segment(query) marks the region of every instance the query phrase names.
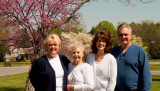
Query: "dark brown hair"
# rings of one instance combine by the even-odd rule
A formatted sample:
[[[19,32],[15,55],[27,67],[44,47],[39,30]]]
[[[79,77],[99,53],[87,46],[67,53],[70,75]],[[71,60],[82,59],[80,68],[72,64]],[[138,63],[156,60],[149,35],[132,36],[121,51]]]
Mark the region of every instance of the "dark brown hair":
[[[97,41],[100,39],[104,41],[105,41],[106,45],[106,48],[104,49],[104,53],[110,53],[112,49],[112,43],[111,36],[110,32],[106,29],[101,29],[103,30],[98,31],[95,35],[92,41],[92,46],[91,44],[92,51],[93,53],[97,53],[98,51],[97,47],[96,46]]]

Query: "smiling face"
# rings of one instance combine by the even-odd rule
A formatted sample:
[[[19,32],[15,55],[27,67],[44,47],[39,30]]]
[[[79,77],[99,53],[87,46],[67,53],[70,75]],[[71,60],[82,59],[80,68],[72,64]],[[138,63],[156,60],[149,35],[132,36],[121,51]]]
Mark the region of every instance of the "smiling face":
[[[47,54],[48,57],[52,58],[56,57],[61,45],[61,41],[59,37],[57,37],[59,36],[55,34],[52,34],[48,35],[44,41],[44,44],[45,48],[48,53]]]
[[[47,50],[49,55],[53,55],[57,54],[60,48],[60,44],[58,42],[54,41],[50,41],[47,46]]]
[[[118,33],[118,38],[122,46],[128,45],[131,44],[131,37],[132,35],[130,29],[127,27],[123,27],[122,29],[121,27],[121,31],[120,29]]]
[[[106,42],[104,40],[100,39],[98,39],[96,43],[97,50],[100,51],[104,51],[106,47]]]
[[[77,62],[75,63],[82,61],[82,59],[84,55],[84,53],[82,49],[77,47],[73,47],[72,50],[72,56],[73,62]]]

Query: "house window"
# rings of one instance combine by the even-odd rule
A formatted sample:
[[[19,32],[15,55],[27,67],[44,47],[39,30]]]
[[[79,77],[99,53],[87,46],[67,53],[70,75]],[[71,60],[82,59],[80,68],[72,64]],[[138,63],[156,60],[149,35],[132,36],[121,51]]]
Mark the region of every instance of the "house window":
[[[13,52],[13,54],[18,54],[18,49],[14,49]]]

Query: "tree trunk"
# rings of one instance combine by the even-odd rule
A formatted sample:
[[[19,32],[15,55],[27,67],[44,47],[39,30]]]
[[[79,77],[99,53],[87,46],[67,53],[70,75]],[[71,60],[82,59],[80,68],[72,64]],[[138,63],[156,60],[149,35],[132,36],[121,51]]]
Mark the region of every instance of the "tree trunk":
[[[27,77],[25,89],[25,91],[35,91],[35,90],[30,81],[29,77]]]
[[[26,82],[25,91],[35,91],[34,87],[33,86],[30,81],[29,77],[28,75]],[[28,73],[29,75],[32,67],[33,62],[40,57],[39,56],[38,54],[41,54],[39,52],[41,51],[37,50],[34,50],[34,59],[30,59],[31,63],[30,68]]]
[[[28,75],[26,82],[25,91],[35,91],[35,90],[30,81],[29,77]],[[28,74],[30,74],[31,69],[32,65],[33,64],[31,64]]]

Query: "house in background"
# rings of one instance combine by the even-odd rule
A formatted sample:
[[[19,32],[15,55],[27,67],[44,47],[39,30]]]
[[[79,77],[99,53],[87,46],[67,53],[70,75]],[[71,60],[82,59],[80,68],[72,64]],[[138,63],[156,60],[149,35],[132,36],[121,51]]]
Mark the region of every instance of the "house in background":
[[[31,57],[31,56],[33,53],[33,48],[32,47],[30,48],[18,48],[18,49],[11,45],[10,48],[10,54],[6,54],[4,58],[5,58],[5,61],[13,62],[18,61],[30,61]]]

